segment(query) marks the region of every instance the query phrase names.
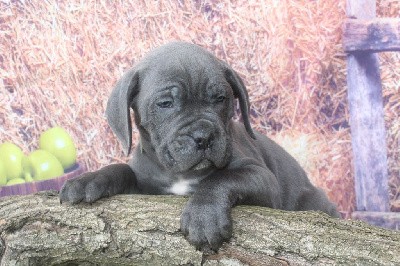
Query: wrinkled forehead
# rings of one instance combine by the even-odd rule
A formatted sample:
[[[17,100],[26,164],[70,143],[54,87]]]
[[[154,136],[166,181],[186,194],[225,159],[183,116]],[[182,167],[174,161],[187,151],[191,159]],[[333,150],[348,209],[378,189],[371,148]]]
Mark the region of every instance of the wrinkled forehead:
[[[226,83],[220,62],[213,56],[200,50],[189,53],[189,51],[185,50],[179,51],[175,50],[169,51],[168,50],[163,53],[158,53],[145,59],[142,64],[142,75],[140,75],[140,80],[141,92],[153,93],[164,90],[166,88],[176,86],[182,89],[199,92],[208,88],[212,85]]]

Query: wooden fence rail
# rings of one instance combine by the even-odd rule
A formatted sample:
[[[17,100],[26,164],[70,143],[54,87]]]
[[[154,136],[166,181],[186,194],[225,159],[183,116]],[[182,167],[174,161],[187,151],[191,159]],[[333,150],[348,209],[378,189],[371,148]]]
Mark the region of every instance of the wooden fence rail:
[[[396,229],[400,229],[400,213],[390,213],[387,160],[387,152],[382,95],[382,89],[377,52],[390,51],[400,51],[400,19],[376,18],[376,0],[347,0],[347,20],[344,24],[343,41],[344,50],[347,54],[347,72],[348,96],[350,111],[350,118],[355,174],[356,210],[352,215],[353,218],[363,220],[375,225]]]

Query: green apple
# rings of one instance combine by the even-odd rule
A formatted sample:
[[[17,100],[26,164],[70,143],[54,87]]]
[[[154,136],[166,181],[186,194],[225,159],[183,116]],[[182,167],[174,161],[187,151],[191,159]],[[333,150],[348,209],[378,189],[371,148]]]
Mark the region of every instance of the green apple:
[[[57,126],[47,130],[41,134],[39,141],[39,145],[40,149],[45,150],[53,154],[61,163],[64,169],[68,168],[72,166],[76,163],[76,149],[72,139],[70,135],[62,128]]]
[[[0,145],[0,160],[2,161],[5,168],[6,175],[8,180],[21,177],[22,173],[22,168],[21,161],[23,154],[22,150],[17,146],[15,144],[8,142],[6,142]]]
[[[19,178],[14,178],[8,181],[7,184],[8,185],[12,185],[25,183],[25,180],[23,178],[17,177]]]
[[[0,186],[6,185],[7,181],[7,179],[6,170],[4,165],[2,161],[0,159]]]
[[[49,152],[44,150],[39,149],[33,152],[28,156],[23,157],[22,163],[24,170],[24,176],[26,181],[30,181],[34,180],[36,181],[49,179],[60,176],[64,174],[64,170],[61,164],[55,156]]]

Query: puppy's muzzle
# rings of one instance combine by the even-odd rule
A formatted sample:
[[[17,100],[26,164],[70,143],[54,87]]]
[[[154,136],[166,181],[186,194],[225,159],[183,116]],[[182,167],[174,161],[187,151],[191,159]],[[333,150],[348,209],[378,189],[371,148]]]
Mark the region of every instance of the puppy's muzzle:
[[[217,125],[206,119],[201,119],[182,127],[178,130],[176,138],[168,145],[168,157],[170,162],[181,170],[201,170],[213,166],[221,166],[222,163],[221,158],[225,158],[226,146],[226,142],[225,135]]]
[[[197,153],[201,153],[213,148],[214,139],[217,134],[215,127],[210,121],[204,119],[200,119],[200,120],[192,123],[188,126],[184,127],[179,131],[178,136],[173,142],[174,151],[179,152],[183,152],[187,151]]]

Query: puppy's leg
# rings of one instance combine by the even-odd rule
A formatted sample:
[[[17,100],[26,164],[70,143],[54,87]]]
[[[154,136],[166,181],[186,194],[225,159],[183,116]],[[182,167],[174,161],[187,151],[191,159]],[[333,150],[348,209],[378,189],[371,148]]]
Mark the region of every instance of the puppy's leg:
[[[309,210],[322,211],[333,217],[337,218],[341,217],[335,205],[331,202],[329,200],[326,195],[321,189],[314,187],[301,191],[301,194],[297,200],[296,210],[305,211]]]
[[[61,189],[59,197],[61,203],[65,202],[69,202],[73,204],[83,201],[86,202],[93,202],[103,197],[108,197],[117,194],[133,192],[136,185],[136,176],[128,164],[114,164],[105,167],[97,171],[86,173],[74,179],[67,180]]]
[[[230,238],[232,233],[231,208],[236,205],[241,204],[249,204],[277,208],[281,208],[281,202],[279,186],[276,177],[267,169],[254,165],[247,165],[239,168],[231,169],[225,169],[222,171],[218,171],[200,182],[198,190],[193,195],[185,207],[181,216],[181,230],[187,238],[189,242],[199,249],[206,249],[210,248],[216,251],[222,244],[222,242]]]

